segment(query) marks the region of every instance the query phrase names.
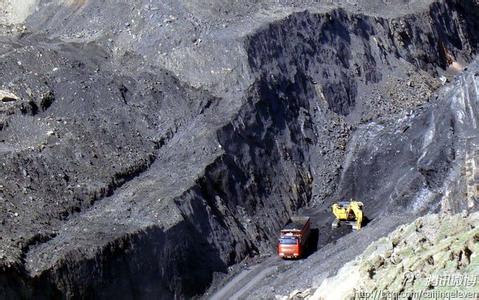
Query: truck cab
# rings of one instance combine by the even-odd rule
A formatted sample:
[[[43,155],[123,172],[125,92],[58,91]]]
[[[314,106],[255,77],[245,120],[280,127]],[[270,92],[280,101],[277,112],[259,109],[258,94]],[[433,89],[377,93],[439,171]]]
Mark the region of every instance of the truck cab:
[[[279,239],[278,244],[278,253],[280,257],[285,258],[296,258],[300,257],[301,253],[300,250],[301,252],[300,242],[298,238],[294,237],[283,237]]]

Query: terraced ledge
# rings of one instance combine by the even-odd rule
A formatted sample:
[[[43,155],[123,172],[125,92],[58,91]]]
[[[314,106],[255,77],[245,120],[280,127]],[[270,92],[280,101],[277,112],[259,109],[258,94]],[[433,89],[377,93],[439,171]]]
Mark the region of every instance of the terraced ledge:
[[[456,117],[444,101],[431,104],[425,113],[409,113],[425,104],[439,84],[437,77],[453,64],[470,62],[478,47],[477,5],[469,1],[437,1],[413,14],[396,14],[387,18],[366,15],[351,9],[323,7],[319,12],[290,9],[282,10],[272,19],[252,7],[232,22],[223,25],[223,12],[205,11],[194,2],[171,1],[164,4],[165,11],[175,11],[181,16],[171,16],[135,1],[120,5],[107,0],[99,4],[92,1],[69,1],[54,11],[52,1],[40,1],[43,5],[27,22],[42,32],[21,37],[22,46],[7,54],[0,77],[2,84],[15,86],[20,97],[28,99],[29,91],[51,88],[56,98],[46,110],[31,114],[12,113],[8,127],[0,132],[7,145],[19,147],[18,136],[34,137],[37,122],[60,129],[43,148],[10,153],[2,158],[2,174],[7,179],[2,187],[2,238],[6,251],[0,263],[0,298],[186,298],[201,295],[215,279],[249,256],[271,253],[277,228],[296,210],[314,202],[322,212],[336,196],[362,196],[371,209],[371,216],[381,218],[385,206],[420,207],[414,213],[424,213],[440,207],[440,192],[456,155]],[[380,140],[350,145],[351,137],[369,128],[378,129]],[[231,37],[229,24],[249,24]],[[106,192],[103,187],[113,178],[121,182]],[[190,22],[192,6],[204,18]],[[420,193],[437,195],[421,203],[417,200]],[[407,178],[399,187],[381,184]],[[392,168],[387,162],[395,159],[404,162]],[[102,27],[109,28],[109,36],[102,36]],[[138,160],[146,167],[132,168]],[[93,22],[84,23],[90,12]],[[360,149],[348,156],[349,150]]]

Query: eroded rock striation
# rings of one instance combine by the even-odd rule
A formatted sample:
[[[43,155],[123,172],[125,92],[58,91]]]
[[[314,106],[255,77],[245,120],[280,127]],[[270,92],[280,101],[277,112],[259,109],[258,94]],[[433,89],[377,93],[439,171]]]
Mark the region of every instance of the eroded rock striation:
[[[435,152],[429,153],[423,138],[428,136],[427,126],[416,126],[417,131],[407,131],[408,121],[401,121],[409,144],[397,139],[396,132],[382,133],[379,142],[388,143],[387,147],[373,143],[376,124],[390,124],[426,103],[440,84],[439,76],[451,77],[455,69],[471,61],[478,47],[479,3],[468,1],[415,1],[408,6],[402,4],[380,5],[363,2],[331,3],[255,1],[227,5],[218,1],[166,1],[155,6],[148,1],[39,1],[21,31],[8,30],[0,38],[0,88],[16,96],[15,101],[1,101],[0,160],[0,246],[0,296],[8,298],[182,298],[202,294],[212,282],[214,273],[223,273],[246,257],[271,251],[276,231],[292,212],[311,203],[326,208],[334,195],[370,198],[371,216],[379,217],[391,195],[391,205],[415,205],[418,195],[437,189],[446,179],[461,148],[457,145],[455,127],[445,117],[437,126],[451,135],[433,139]],[[412,166],[415,176],[399,187],[375,190],[375,186],[401,179]],[[437,209],[442,198],[438,196],[416,211],[420,214]],[[355,160],[356,150],[376,157],[375,161]],[[391,174],[385,160],[396,159],[401,166]],[[436,114],[415,120],[433,126]],[[453,203],[451,209],[463,209]]]

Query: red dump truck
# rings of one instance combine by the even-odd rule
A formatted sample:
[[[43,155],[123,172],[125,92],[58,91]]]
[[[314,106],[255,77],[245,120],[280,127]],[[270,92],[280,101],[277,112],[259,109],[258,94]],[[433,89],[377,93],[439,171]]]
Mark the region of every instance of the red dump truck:
[[[283,258],[298,258],[302,256],[306,250],[307,242],[311,230],[310,225],[310,218],[303,216],[292,216],[288,221],[284,227],[281,231],[280,237],[278,243],[278,255]]]

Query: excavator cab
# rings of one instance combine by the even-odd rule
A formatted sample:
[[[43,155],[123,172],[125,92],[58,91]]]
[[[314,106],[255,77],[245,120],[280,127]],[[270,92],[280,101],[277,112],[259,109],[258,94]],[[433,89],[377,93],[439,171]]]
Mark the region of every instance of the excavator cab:
[[[353,230],[357,230],[361,229],[363,221],[363,203],[358,201],[351,200],[349,201],[340,201],[333,204],[331,208],[334,215],[335,219],[332,224],[332,227],[335,228],[339,227],[341,223],[345,223],[352,226]]]

